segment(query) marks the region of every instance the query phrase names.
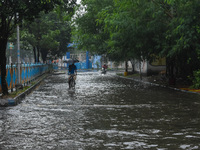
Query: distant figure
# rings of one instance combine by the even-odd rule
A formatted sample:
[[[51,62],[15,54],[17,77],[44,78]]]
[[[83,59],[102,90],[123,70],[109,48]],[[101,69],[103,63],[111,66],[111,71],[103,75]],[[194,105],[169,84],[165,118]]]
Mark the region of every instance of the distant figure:
[[[104,69],[105,71],[108,67],[104,62],[104,65],[102,66]]]
[[[74,77],[74,81],[75,79],[76,81],[77,69],[76,65],[74,65],[74,61],[70,66],[69,64],[68,75],[69,75],[68,79],[68,83],[69,83],[69,79],[71,78],[72,75]]]
[[[106,74],[106,72],[108,67],[104,62],[104,65],[102,67],[102,74]]]

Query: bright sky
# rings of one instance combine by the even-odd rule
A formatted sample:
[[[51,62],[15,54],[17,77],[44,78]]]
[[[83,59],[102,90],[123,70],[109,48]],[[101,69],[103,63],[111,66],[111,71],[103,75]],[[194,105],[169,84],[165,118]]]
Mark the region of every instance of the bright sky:
[[[82,0],[77,0],[77,3],[80,4],[80,1]]]

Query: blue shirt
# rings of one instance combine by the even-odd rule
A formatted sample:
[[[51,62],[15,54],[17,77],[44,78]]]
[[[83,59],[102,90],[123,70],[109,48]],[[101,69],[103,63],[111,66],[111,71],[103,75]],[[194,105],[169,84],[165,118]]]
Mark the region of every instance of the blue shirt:
[[[69,71],[68,69],[69,73],[68,71],[69,74],[74,74],[77,69],[77,67],[73,64],[69,66]]]

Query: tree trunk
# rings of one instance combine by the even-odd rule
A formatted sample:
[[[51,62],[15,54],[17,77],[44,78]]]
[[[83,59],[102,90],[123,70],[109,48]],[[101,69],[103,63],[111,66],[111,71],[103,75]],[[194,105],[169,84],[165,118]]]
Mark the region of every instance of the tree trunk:
[[[37,47],[33,46],[34,57],[35,63],[37,62],[36,49],[36,48]]]
[[[46,62],[48,51],[47,49],[41,49],[41,56],[44,64],[45,61]]]
[[[175,85],[176,80],[175,77],[174,71],[175,63],[175,59],[173,58],[168,58],[167,61],[167,67],[166,71],[167,69],[167,73],[169,80],[169,84],[171,85]]]
[[[39,46],[37,46],[37,61],[35,62],[41,62],[39,61],[40,53]]]
[[[4,39],[0,39],[0,63],[1,77],[2,91],[3,95],[8,95],[8,89],[6,79],[6,50],[7,42],[7,38],[2,38]]]
[[[141,61],[139,61],[139,70],[140,80],[142,80],[142,76],[141,65]]]
[[[135,71],[134,64],[135,66],[135,61],[133,60],[129,61],[131,62],[132,68],[132,73],[136,72]]]
[[[128,72],[128,61],[125,61],[125,72]]]

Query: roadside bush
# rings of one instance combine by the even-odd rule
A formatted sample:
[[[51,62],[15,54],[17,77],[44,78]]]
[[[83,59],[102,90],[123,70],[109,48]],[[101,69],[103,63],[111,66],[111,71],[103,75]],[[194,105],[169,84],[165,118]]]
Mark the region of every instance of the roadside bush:
[[[192,88],[199,89],[200,89],[200,70],[196,71],[194,71],[194,75],[193,84]]]

